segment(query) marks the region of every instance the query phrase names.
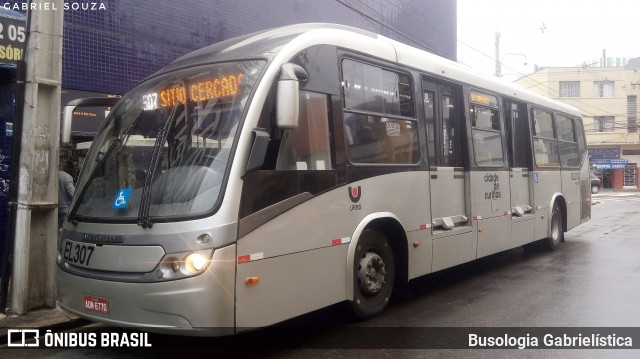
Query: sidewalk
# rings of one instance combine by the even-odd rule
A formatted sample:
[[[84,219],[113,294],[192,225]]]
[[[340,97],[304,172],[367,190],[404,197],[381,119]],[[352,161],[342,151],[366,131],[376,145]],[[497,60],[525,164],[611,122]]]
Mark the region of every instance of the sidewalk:
[[[36,329],[45,330],[50,329],[59,331],[91,323],[86,320],[65,312],[58,307],[54,308],[46,308],[30,311],[23,315],[6,315],[0,314],[0,345],[7,345],[7,332],[11,329]]]

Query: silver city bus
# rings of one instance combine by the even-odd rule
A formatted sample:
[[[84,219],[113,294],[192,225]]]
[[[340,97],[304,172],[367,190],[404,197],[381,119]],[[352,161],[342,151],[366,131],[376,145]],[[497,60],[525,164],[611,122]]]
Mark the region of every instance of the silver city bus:
[[[60,239],[57,266],[59,304],[64,310],[91,320],[118,326],[135,326],[161,332],[206,335],[228,334],[275,323],[346,300],[362,319],[378,315],[386,308],[392,292],[412,279],[514,247],[541,243],[554,250],[564,239],[564,233],[590,218],[589,172],[582,121],[577,109],[476,74],[453,62],[376,34],[348,27],[328,24],[306,24],[279,28],[231,39],[185,55],[149,78],[120,99],[102,125],[87,154],[71,208]]]

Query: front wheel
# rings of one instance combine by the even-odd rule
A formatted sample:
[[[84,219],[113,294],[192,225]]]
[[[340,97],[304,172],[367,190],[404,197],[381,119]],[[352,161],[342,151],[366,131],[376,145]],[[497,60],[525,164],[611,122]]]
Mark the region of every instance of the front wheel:
[[[357,316],[363,319],[368,319],[376,316],[382,313],[388,305],[393,289],[395,277],[395,263],[392,250],[386,237],[380,231],[373,229],[365,229],[357,245],[354,257],[354,266],[353,270],[354,282],[354,297],[351,303],[352,309]]]
[[[599,192],[600,188],[600,187],[596,185],[592,185],[591,188],[591,193],[593,194],[597,194]]]
[[[545,243],[548,250],[552,251],[556,249],[564,239],[563,226],[563,222],[562,213],[558,204],[556,203],[553,207],[551,219],[551,232],[550,237],[547,238]]]

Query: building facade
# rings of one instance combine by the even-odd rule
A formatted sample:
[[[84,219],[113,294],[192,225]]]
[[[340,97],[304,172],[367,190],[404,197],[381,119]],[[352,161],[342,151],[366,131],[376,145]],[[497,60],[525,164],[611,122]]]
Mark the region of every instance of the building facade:
[[[604,188],[628,189],[637,189],[640,184],[639,168],[640,164],[640,140],[638,130],[638,97],[640,93],[640,58],[624,61],[601,61],[598,67],[592,66],[543,68],[516,81],[520,85],[541,95],[565,102],[578,108],[582,111],[591,168],[602,179]]]

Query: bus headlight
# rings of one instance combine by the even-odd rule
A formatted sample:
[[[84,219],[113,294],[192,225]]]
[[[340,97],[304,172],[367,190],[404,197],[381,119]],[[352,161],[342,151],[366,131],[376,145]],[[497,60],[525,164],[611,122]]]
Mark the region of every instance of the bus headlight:
[[[162,281],[172,280],[189,277],[201,274],[206,271],[211,262],[214,249],[208,249],[206,250],[202,250],[187,252],[175,253],[167,254],[161,261],[159,265],[156,269],[157,280]]]
[[[203,272],[207,267],[210,261],[205,257],[197,252],[193,252],[188,255],[185,259],[185,269],[191,274],[197,274]]]

